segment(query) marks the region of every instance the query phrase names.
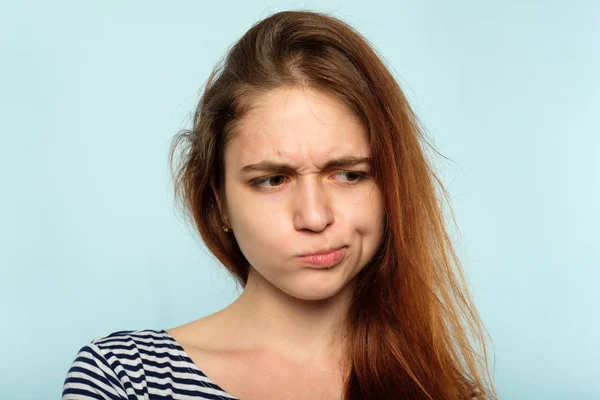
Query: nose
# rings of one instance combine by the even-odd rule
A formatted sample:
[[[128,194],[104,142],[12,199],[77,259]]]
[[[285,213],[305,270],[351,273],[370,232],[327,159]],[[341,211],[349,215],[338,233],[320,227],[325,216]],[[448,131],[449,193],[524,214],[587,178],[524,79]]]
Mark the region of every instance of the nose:
[[[323,185],[317,178],[306,176],[299,178],[294,188],[293,199],[293,221],[294,227],[298,230],[308,230],[316,232],[320,232],[333,222],[333,215],[329,198]]]

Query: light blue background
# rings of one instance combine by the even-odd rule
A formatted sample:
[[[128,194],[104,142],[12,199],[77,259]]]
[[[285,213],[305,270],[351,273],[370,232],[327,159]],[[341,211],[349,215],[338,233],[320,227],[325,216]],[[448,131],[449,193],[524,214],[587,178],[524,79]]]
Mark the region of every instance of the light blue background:
[[[595,1],[324,1],[316,2],[256,1],[216,2],[24,1],[10,0],[0,5],[0,179],[0,256],[1,274],[0,399],[59,399],[65,375],[78,349],[94,338],[116,330],[173,327],[224,308],[237,294],[234,283],[201,246],[194,232],[175,211],[167,162],[169,141],[178,130],[189,126],[200,88],[216,61],[255,22],[278,10],[302,8],[330,12],[352,24],[368,38],[385,57],[440,151],[455,162],[436,162],[451,194],[461,234],[456,243],[481,315],[495,343],[497,385],[502,399],[600,399],[600,77],[600,3]]]

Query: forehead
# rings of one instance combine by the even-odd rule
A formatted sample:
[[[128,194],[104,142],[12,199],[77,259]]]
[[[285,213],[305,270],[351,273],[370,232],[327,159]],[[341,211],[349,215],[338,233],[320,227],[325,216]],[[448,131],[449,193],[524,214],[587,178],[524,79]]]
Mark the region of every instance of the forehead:
[[[254,107],[240,122],[237,133],[226,149],[226,162],[239,169],[247,164],[267,160],[291,162],[300,165],[324,165],[329,159],[344,155],[353,155],[361,157],[369,157],[369,149],[363,122],[342,102],[329,94],[308,88],[286,87],[267,92],[255,100]]]

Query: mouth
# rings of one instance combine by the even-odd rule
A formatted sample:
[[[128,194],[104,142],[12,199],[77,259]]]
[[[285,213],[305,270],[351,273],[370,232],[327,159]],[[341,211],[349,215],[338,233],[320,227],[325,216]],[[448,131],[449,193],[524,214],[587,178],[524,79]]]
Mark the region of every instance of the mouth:
[[[337,264],[345,255],[347,251],[347,246],[342,246],[342,247],[331,249],[320,250],[314,253],[304,255],[297,257],[301,264],[324,268],[329,268]]]

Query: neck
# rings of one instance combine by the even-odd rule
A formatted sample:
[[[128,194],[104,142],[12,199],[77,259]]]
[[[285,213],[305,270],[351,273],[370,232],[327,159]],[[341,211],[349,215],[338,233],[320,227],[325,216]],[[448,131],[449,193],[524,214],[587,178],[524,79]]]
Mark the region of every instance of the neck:
[[[310,362],[316,359],[340,360],[343,352],[343,324],[348,308],[350,292],[350,285],[331,298],[323,300],[302,300],[288,295],[267,281],[251,268],[246,287],[240,296],[229,306],[219,313],[226,322],[234,336],[230,338],[237,348],[282,356],[288,359],[300,362]]]

